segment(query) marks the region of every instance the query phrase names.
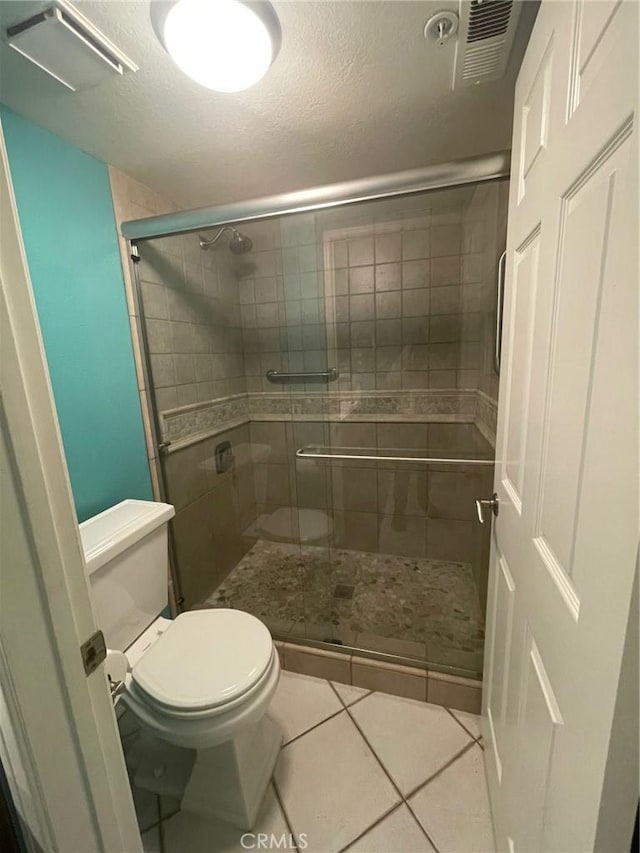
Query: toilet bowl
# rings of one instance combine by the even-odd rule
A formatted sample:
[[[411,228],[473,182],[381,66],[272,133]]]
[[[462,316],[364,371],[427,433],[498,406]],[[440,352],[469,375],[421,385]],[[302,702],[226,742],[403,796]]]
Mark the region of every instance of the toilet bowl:
[[[275,766],[282,741],[282,730],[266,713],[280,675],[279,659],[267,627],[250,614],[230,609],[211,609],[186,612],[171,620],[150,612],[153,581],[158,578],[166,586],[167,571],[166,524],[174,509],[165,505],[129,500],[80,525],[96,613],[110,650],[105,668],[113,681],[125,680],[119,700],[134,714],[145,734],[150,768],[141,785],[160,794],[175,765],[191,767],[181,798],[183,810],[227,820],[246,830],[253,825]],[[167,598],[165,594],[153,593],[154,606]],[[144,575],[147,584],[142,588],[132,579]]]

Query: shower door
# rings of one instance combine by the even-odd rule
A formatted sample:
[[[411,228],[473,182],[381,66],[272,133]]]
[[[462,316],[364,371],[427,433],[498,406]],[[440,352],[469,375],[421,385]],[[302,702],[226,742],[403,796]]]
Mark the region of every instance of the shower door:
[[[287,399],[287,438],[294,512],[299,524],[298,567],[304,613],[288,628],[290,639],[319,640],[474,675],[482,672],[489,535],[475,520],[475,499],[491,492],[493,449],[477,425],[477,394],[495,400],[497,380],[492,363],[496,264],[503,245],[506,214],[506,184],[499,183],[281,218],[285,345],[281,369],[299,375],[277,390]]]
[[[251,252],[231,253],[226,236],[204,251],[196,233],[141,242],[138,276],[167,497],[177,507],[172,536],[184,606],[232,606],[256,614],[278,638],[339,646],[474,676],[482,672],[488,548],[486,532],[475,521],[474,499],[490,494],[497,377],[493,369],[495,274],[504,239],[506,184],[495,182],[235,224],[252,242]]]

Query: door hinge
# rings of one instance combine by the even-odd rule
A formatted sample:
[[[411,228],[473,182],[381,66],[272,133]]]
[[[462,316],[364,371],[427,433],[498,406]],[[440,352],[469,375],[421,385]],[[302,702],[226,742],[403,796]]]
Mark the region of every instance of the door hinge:
[[[94,672],[97,668],[106,658],[107,653],[104,635],[101,630],[97,630],[90,638],[81,645],[80,649],[83,661],[85,673],[87,676]]]

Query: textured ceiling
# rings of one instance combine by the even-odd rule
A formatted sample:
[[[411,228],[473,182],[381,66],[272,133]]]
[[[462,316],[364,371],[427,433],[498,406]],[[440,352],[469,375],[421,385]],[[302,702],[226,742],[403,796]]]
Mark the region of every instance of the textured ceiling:
[[[525,4],[509,70],[502,80],[451,92],[455,44],[439,48],[425,42],[421,31],[430,15],[442,8],[458,9],[458,3],[445,0],[368,2],[347,0],[315,2],[274,2],[283,30],[282,50],[268,74],[253,88],[237,94],[220,94],[204,89],[179,72],[158,42],[149,23],[149,2],[78,2],[76,6],[141,67],[139,71],[82,93],[71,93],[0,42],[0,98],[13,109],[102,160],[109,162],[187,207],[234,201],[410,168],[507,148],[510,144],[513,86],[536,3]],[[3,27],[27,17],[46,2],[0,2],[0,23]]]

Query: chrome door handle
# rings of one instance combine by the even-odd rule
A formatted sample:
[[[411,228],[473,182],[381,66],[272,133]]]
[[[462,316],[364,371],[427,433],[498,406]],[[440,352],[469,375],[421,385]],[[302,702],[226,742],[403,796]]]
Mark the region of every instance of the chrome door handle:
[[[485,524],[484,513],[484,508],[490,508],[494,516],[497,517],[499,513],[499,499],[497,493],[494,492],[491,499],[477,499],[475,502],[478,520],[480,524]]]

